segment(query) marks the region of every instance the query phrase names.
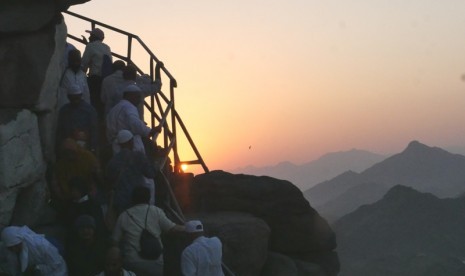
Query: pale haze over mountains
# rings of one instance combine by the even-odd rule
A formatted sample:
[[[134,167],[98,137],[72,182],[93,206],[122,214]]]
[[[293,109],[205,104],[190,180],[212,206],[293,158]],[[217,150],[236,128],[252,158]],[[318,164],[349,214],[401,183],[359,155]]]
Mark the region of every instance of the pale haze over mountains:
[[[340,276],[377,275],[415,276],[440,275],[454,276],[465,275],[465,237],[464,233],[465,225],[465,198],[441,199],[429,193],[422,193],[408,187],[398,185],[390,189],[380,200],[373,204],[363,206],[339,220],[332,226],[336,233],[338,244],[338,253],[341,264]]]
[[[304,191],[323,181],[331,179],[344,172],[350,170],[356,172],[360,172],[377,163],[385,159],[386,156],[373,153],[364,150],[352,149],[353,150],[329,153],[324,155],[318,159],[301,165],[297,165],[290,162],[282,162],[274,166],[260,167],[248,166],[243,168],[239,168],[233,171],[235,173],[240,173],[260,176],[264,175],[289,181]]]
[[[465,192],[465,156],[451,153],[436,147],[431,147],[413,140],[404,151],[376,164],[360,173],[352,172],[346,172],[330,180],[323,182],[304,192],[305,196],[312,206],[319,211],[322,216],[332,222],[356,209],[364,204],[370,204],[377,201],[392,187],[396,185],[403,185],[411,187],[421,192],[429,192],[441,198],[455,197]]]

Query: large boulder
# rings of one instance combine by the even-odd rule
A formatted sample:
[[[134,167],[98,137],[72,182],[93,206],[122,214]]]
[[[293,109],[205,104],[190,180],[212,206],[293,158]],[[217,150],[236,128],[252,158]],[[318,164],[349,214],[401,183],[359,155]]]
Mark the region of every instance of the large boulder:
[[[249,213],[264,220],[271,227],[270,249],[276,252],[288,255],[306,256],[308,262],[308,256],[319,256],[331,253],[336,247],[335,235],[326,221],[312,208],[299,189],[288,181],[280,180],[269,177],[261,177],[245,175],[236,175],[220,171],[214,171],[209,173],[196,176],[192,189],[193,204],[195,209],[207,212],[224,211],[237,211]],[[321,259],[316,257],[314,261],[330,271],[334,263],[320,263]]]
[[[45,171],[45,165],[42,154],[40,142],[40,137],[37,118],[35,114],[27,110],[4,109],[0,111],[0,192],[12,188],[17,188],[26,186],[35,182],[41,179]]]
[[[37,32],[17,35],[8,35],[2,38],[0,42],[0,70],[2,73],[0,76],[0,108],[33,108],[38,102],[41,92],[43,83],[46,79],[48,68],[52,57],[55,51],[55,24],[49,25]],[[59,79],[61,74],[57,73]]]
[[[56,15],[61,11],[68,9],[70,5],[74,5],[84,3],[91,0],[12,0],[5,0],[0,2],[0,34],[5,33],[27,33],[34,32],[42,28],[51,22]]]
[[[15,207],[16,197],[27,186],[40,182],[42,186],[42,190],[46,189],[46,184],[42,181],[46,166],[43,157],[40,144],[40,136],[36,116],[28,110],[19,110],[10,109],[6,110],[0,110],[0,225],[8,225],[11,219]],[[45,193],[33,193],[26,197],[30,199],[23,201],[25,212],[20,212],[31,218],[35,213],[36,208],[40,207],[45,200]]]
[[[59,83],[63,71],[62,67],[67,33],[66,26],[60,11],[65,9],[72,4],[87,2],[84,0],[18,0],[14,1],[1,1],[0,6],[0,74],[0,228],[11,223],[34,225],[47,200],[48,193],[45,179],[46,163],[53,161],[56,113],[56,102]]]
[[[8,226],[12,217],[15,206],[17,196],[18,192],[18,189],[11,189],[1,192],[0,193],[0,229],[3,229],[3,227]]]
[[[287,276],[291,275],[302,276],[325,276],[327,275],[324,271],[319,265],[298,260],[293,259],[285,255],[273,252],[269,252],[267,260],[263,268],[262,273],[263,276]]]

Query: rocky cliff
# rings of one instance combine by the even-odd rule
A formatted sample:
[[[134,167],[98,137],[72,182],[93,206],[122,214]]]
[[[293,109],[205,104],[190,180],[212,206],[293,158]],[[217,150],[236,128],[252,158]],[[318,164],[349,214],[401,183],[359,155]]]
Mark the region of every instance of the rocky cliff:
[[[46,201],[47,187],[45,179],[45,173],[49,162],[53,160],[53,153],[56,104],[58,85],[62,70],[62,62],[66,39],[67,29],[60,12],[71,5],[86,2],[86,0],[18,0],[14,1],[1,1],[0,6],[0,166],[0,228],[11,223],[34,225]]]
[[[209,213],[230,211],[246,213],[260,219],[266,223],[270,229],[269,236],[266,240],[269,254],[260,260],[267,260],[263,265],[264,275],[336,275],[339,270],[339,263],[337,255],[334,250],[336,246],[335,234],[324,219],[312,208],[299,189],[288,181],[280,180],[269,177],[259,177],[247,175],[236,175],[220,171],[214,171],[209,173],[196,176],[194,181],[192,193],[194,209],[198,212],[205,212]],[[265,271],[275,271],[277,274],[266,274]],[[235,271],[241,271],[240,267],[233,267]]]

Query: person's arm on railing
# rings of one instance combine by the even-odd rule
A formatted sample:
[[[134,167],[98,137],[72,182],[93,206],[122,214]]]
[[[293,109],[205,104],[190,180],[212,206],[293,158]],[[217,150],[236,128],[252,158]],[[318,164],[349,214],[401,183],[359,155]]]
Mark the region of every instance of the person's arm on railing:
[[[156,93],[160,91],[162,86],[161,77],[161,69],[165,67],[164,66],[163,62],[160,61],[156,64],[155,69],[155,79],[153,85],[153,89],[154,93]]]
[[[157,140],[156,139],[158,135],[161,131],[163,126],[159,125],[155,127],[150,130],[149,134],[149,138],[152,138],[153,136],[153,140]]]

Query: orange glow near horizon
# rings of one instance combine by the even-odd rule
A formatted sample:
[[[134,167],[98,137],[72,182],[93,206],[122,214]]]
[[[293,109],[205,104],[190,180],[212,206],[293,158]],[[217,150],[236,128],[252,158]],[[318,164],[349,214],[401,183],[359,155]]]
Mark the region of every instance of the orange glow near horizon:
[[[465,102],[465,84],[461,77],[465,72],[465,19],[461,13],[465,8],[465,2],[455,0],[446,2],[427,0],[415,0],[406,2],[382,0],[374,2],[365,0],[356,3],[339,0],[328,2],[302,0],[284,1],[185,1],[169,2],[138,0],[130,2],[112,2],[112,10],[109,14],[107,1],[95,1],[72,7],[73,11],[139,35],[162,61],[177,80],[176,107],[210,170],[217,169],[231,170],[249,165],[263,166],[285,161],[300,163],[311,161],[328,152],[357,148],[384,154],[399,152],[412,140],[440,147],[464,146],[465,136],[463,109]],[[179,149],[182,161],[196,159],[186,140],[180,138]],[[105,41],[123,53],[127,42],[108,34]],[[68,22],[69,31],[79,35],[90,26],[79,26],[74,22]],[[147,63],[145,56],[135,55],[136,63]],[[197,166],[190,166],[189,170],[197,171]]]

